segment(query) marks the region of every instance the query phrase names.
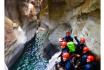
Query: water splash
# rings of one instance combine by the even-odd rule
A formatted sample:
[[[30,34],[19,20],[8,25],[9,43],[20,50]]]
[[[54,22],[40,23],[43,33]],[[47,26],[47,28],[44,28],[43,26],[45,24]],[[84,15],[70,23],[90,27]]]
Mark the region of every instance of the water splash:
[[[48,65],[47,63],[47,68],[44,70],[54,70],[54,69],[56,62],[60,62],[61,60],[61,59],[57,57],[62,53],[60,52],[58,52],[54,55],[53,55],[51,59],[50,58]]]
[[[16,29],[18,30],[14,30],[17,40],[18,43],[20,44],[24,44],[27,40],[25,34],[25,33],[20,26]]]

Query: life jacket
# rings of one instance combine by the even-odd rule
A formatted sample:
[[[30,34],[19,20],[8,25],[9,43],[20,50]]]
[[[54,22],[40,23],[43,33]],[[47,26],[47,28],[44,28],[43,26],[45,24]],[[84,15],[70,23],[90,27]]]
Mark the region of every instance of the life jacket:
[[[69,52],[71,52],[71,53],[76,51],[76,48],[74,42],[68,42],[67,45],[68,49],[69,47]]]

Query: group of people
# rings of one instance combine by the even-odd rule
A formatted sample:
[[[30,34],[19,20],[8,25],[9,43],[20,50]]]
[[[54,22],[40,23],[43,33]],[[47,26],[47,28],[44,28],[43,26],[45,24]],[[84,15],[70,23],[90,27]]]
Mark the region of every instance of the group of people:
[[[77,37],[77,36],[72,37],[71,34],[72,33],[68,31],[67,33],[66,31],[66,36],[64,38],[60,38],[59,41],[61,50],[62,50],[60,55],[58,56],[62,59],[61,60],[60,62],[56,64],[56,70],[58,70],[59,67],[61,67],[65,70],[97,70],[96,67],[95,57],[91,52],[87,46],[85,42],[86,42],[86,39],[83,37],[80,38],[80,41]]]

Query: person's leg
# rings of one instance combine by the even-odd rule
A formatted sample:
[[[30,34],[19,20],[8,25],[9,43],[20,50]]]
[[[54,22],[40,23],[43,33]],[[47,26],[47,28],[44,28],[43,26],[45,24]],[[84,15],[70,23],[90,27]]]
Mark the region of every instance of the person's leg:
[[[59,65],[62,67],[65,67],[65,63],[62,61],[60,63],[59,61]]]
[[[85,66],[84,64],[84,69],[82,70],[95,70],[93,69],[91,64],[86,64]]]
[[[71,70],[71,65],[70,61],[67,61],[65,65],[65,70]]]

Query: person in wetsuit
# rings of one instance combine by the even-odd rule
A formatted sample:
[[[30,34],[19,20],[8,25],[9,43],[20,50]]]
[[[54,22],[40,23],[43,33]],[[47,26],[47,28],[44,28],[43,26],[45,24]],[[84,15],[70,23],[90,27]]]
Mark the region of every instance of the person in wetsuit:
[[[67,31],[69,32],[66,32],[66,35],[63,39],[67,42],[73,41],[73,38],[71,36],[71,32]]]
[[[84,52],[82,52],[84,47],[86,46],[85,42],[85,38],[83,37],[80,38],[80,42],[77,37],[76,35],[75,37],[74,37],[77,43],[76,46],[76,53],[80,55],[83,53]]]
[[[93,55],[88,55],[87,58],[86,62],[88,62],[86,64],[82,66],[82,70],[96,70],[96,66],[97,68],[95,61],[94,62],[95,59]]]

